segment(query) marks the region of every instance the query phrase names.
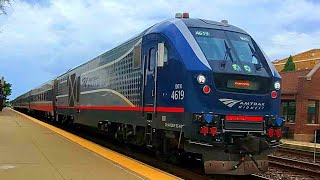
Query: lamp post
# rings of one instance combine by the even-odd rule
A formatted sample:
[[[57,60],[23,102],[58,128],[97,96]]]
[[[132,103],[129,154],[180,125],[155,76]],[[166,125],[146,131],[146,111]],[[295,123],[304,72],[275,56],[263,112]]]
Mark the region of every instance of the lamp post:
[[[314,141],[314,163],[316,163],[316,150],[317,136],[317,130],[315,130],[315,131],[314,135],[315,133]]]

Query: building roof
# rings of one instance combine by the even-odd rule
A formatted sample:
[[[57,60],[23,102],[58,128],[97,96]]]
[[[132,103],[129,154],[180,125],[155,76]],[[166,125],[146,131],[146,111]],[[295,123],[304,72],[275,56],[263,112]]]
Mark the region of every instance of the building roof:
[[[311,49],[313,50],[306,51],[292,56],[293,60],[294,64],[295,62],[296,70],[312,69],[319,61],[320,63],[320,49]],[[282,71],[284,66],[287,61],[288,58],[284,58],[286,59],[277,60],[273,61],[274,66],[275,66],[278,71]]]

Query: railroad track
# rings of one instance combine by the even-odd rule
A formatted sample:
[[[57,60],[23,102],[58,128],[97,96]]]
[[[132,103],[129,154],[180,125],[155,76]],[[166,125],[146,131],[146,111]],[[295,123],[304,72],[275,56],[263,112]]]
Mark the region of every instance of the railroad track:
[[[269,156],[268,157],[270,166],[282,168],[284,168],[291,171],[302,174],[315,177],[320,177],[320,164],[303,161],[296,160],[289,158],[271,155]]]
[[[314,156],[314,152],[309,150],[305,150],[289,148],[285,147],[279,147],[277,151],[276,150],[276,154],[282,153],[288,156],[292,155],[298,157],[298,158],[300,157],[311,162],[313,162]],[[316,152],[316,162],[319,163],[320,163],[320,152]]]

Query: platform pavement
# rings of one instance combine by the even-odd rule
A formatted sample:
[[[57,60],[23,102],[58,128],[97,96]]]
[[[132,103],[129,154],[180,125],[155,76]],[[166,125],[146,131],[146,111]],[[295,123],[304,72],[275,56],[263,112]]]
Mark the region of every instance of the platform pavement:
[[[290,139],[281,139],[282,144],[295,147],[302,147],[302,148],[304,147],[309,149],[313,149],[315,147],[315,143],[301,141],[297,141]],[[318,143],[316,143],[316,149],[319,150],[320,150],[320,144]]]
[[[36,180],[79,180],[114,179],[150,179],[144,176],[101,156],[82,146],[41,125],[34,122],[10,109],[5,109],[0,114],[0,180],[7,180],[29,179]],[[164,176],[173,179],[177,177],[168,175],[163,172]]]

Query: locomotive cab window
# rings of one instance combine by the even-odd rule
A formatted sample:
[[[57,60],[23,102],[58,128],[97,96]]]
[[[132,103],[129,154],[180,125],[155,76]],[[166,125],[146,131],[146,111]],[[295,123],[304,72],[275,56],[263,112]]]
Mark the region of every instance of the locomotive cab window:
[[[209,61],[226,60],[239,61],[243,63],[256,64],[261,64],[261,60],[257,52],[261,50],[256,48],[250,36],[245,34],[235,32],[216,30],[212,29],[198,28],[190,28],[192,34],[199,45],[204,54]]]
[[[153,71],[155,67],[156,63],[156,50],[155,48],[151,48],[149,51],[149,64],[148,62],[149,66],[148,69],[150,70],[148,71]]]
[[[165,45],[164,48],[164,63],[167,63],[168,61],[168,51]]]
[[[133,67],[134,69],[142,67],[141,66],[141,45],[138,45],[134,47],[133,54]]]

